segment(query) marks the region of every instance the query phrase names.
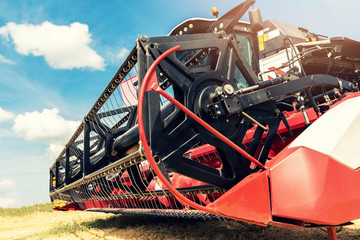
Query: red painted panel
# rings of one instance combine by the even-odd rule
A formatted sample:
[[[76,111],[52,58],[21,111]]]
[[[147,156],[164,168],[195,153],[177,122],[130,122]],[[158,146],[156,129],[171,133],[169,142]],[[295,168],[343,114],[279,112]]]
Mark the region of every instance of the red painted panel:
[[[208,207],[212,208],[221,213],[229,217],[240,220],[259,223],[266,225],[269,223],[272,218],[271,214],[269,189],[268,178],[265,172],[259,172],[250,175],[244,179],[228,191],[222,196],[213,203],[209,204]]]
[[[360,171],[351,169],[320,153],[306,148],[301,147],[296,149],[285,149],[278,157],[285,156],[283,160],[272,166],[270,170],[270,179],[273,215],[281,217],[296,219],[319,224],[334,225],[341,224],[356,219],[360,217]],[[277,157],[273,158],[276,162]]]

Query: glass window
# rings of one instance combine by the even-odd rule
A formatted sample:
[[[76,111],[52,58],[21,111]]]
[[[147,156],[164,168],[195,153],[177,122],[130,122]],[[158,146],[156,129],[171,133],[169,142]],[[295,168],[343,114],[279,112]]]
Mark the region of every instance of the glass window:
[[[251,44],[249,40],[247,35],[243,34],[236,34],[236,39],[238,43],[238,45],[243,55],[251,67],[252,65],[253,67],[253,63],[252,59],[253,59],[252,53],[252,49]]]
[[[238,67],[239,61],[237,61],[235,65],[234,76],[234,80],[238,88],[245,88],[249,87],[249,85],[246,80],[245,78]]]

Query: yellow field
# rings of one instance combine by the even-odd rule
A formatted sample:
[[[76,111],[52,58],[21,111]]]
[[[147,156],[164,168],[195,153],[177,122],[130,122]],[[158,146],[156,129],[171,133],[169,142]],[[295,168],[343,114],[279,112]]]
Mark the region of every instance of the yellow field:
[[[324,230],[318,229],[307,230],[301,229],[288,229],[273,227],[264,228],[257,226],[245,226],[240,223],[224,221],[220,222],[216,221],[201,221],[185,219],[132,216],[128,216],[99,213],[75,211],[63,212],[55,211],[53,212],[39,212],[28,215],[20,216],[0,216],[0,239],[11,239],[13,240],[28,239],[100,239],[104,240],[121,239],[232,239],[326,239],[327,234]],[[360,239],[360,221],[357,221],[355,226],[344,228],[338,236],[339,239]]]

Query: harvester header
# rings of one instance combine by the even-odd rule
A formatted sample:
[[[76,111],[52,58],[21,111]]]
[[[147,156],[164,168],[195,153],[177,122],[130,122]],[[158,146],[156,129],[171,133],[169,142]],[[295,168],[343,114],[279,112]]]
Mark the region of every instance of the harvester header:
[[[360,157],[355,143],[360,136],[360,95],[358,86],[360,79],[360,43],[343,37],[329,38],[292,25],[272,20],[262,21],[259,9],[250,9],[250,22],[239,21],[255,1],[247,0],[216,19],[189,19],[176,26],[167,36],[157,37],[139,36],[134,47],[50,169],[50,195],[55,209],[70,210],[87,210],[131,214],[160,215],[215,219],[229,218],[256,224],[298,227],[329,227],[329,238],[334,239],[334,227],[348,224],[352,220],[360,217],[360,193],[356,191],[360,182]],[[217,9],[212,9],[213,14],[217,17]]]

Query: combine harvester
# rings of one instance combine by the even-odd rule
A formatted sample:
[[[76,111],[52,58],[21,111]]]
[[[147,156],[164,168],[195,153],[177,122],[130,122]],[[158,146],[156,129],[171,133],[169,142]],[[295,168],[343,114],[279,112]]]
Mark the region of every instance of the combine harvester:
[[[329,239],[336,239],[335,227],[349,224],[360,215],[360,148],[357,143],[360,138],[360,94],[358,86],[360,79],[360,43],[343,37],[331,38],[312,33],[305,29],[272,20],[262,21],[259,9],[249,10],[250,23],[239,21],[255,1],[247,0],[217,19],[190,19],[176,26],[167,37],[139,37],[134,48],[114,76],[50,169],[50,197],[56,210],[87,210],[128,214],[142,214],[217,219],[228,218],[264,226],[271,225],[304,228],[327,227]]]

